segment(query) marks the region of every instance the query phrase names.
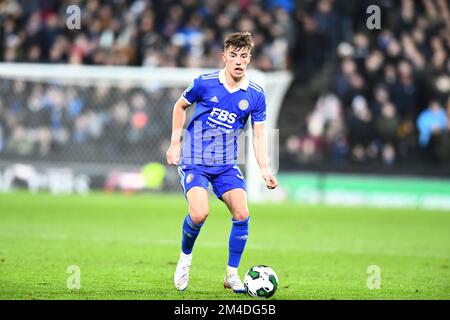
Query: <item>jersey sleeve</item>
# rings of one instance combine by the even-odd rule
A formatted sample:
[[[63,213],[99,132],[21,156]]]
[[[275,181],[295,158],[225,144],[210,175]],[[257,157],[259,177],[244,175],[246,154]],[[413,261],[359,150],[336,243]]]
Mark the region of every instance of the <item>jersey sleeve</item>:
[[[182,95],[182,98],[190,105],[201,100],[202,86],[202,81],[201,77],[199,77],[195,79],[194,80],[185,90]]]
[[[266,119],[266,99],[264,93],[261,93],[258,98],[256,104],[251,113],[251,121],[252,125],[256,123],[256,124],[260,123],[264,123]]]

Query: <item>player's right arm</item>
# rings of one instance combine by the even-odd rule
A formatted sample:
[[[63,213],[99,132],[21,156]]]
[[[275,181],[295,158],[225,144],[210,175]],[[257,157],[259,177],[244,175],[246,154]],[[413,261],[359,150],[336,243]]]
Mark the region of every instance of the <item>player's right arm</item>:
[[[166,154],[167,163],[173,165],[178,165],[180,159],[181,153],[181,138],[182,132],[186,119],[186,109],[192,104],[201,100],[203,89],[201,76],[194,80],[184,92],[174,105],[173,112],[171,142]]]
[[[173,110],[172,127],[171,140],[170,145],[166,153],[166,159],[168,164],[172,165],[176,165],[179,163],[181,152],[181,137],[186,118],[186,109],[190,106],[184,98],[180,97],[175,104]]]

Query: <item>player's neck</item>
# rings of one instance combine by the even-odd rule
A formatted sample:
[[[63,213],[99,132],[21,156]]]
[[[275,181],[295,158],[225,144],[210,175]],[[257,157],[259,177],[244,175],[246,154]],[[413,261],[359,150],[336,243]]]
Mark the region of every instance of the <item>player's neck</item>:
[[[233,89],[237,88],[241,84],[245,77],[245,73],[242,77],[236,78],[234,78],[229,72],[225,71],[225,80],[229,88]]]

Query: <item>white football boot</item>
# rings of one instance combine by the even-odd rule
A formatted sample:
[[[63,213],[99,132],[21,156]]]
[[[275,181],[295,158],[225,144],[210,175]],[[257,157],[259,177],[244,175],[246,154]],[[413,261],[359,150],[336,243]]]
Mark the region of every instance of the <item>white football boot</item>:
[[[192,260],[192,254],[187,254],[189,255],[182,253],[181,251],[179,260],[175,271],[174,278],[174,284],[177,290],[182,291],[183,291],[187,288],[189,280],[189,272]]]
[[[230,272],[230,268],[229,268],[224,279],[224,287],[231,290],[236,293],[245,293],[246,291],[244,285],[241,280],[237,272],[237,270],[233,271]]]

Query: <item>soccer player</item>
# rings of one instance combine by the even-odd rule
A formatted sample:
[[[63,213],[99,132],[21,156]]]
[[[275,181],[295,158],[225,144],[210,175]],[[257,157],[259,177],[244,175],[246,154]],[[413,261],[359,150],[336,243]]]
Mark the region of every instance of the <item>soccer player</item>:
[[[237,137],[243,130],[249,116],[251,117],[254,153],[267,188],[272,189],[276,188],[277,182],[268,165],[265,130],[266,108],[265,96],[262,88],[248,79],[245,71],[250,62],[253,45],[251,34],[247,32],[238,32],[227,35],[224,42],[223,60],[226,66],[222,70],[199,76],[184,92],[174,105],[171,142],[166,154],[168,164],[177,165],[183,191],[187,200],[189,212],[185,218],[182,229],[182,248],[174,276],[175,288],[181,291],[187,289],[192,258],[192,252],[195,241],[209,213],[208,196],[207,190],[210,183],[216,196],[226,204],[232,216],[232,225],[229,240],[229,251],[228,264],[223,286],[237,293],[246,292],[238,273],[238,268],[248,236],[249,212],[247,205],[246,185],[242,173],[237,165]],[[181,135],[186,117],[186,109],[196,102],[194,113],[190,122],[181,148]]]

